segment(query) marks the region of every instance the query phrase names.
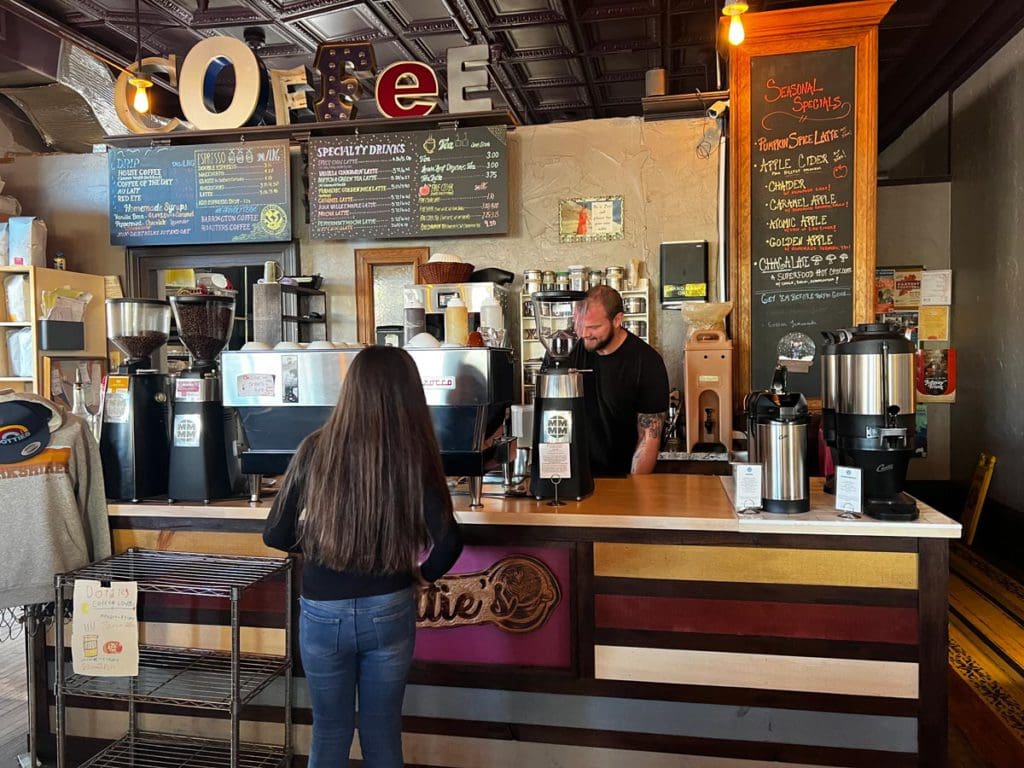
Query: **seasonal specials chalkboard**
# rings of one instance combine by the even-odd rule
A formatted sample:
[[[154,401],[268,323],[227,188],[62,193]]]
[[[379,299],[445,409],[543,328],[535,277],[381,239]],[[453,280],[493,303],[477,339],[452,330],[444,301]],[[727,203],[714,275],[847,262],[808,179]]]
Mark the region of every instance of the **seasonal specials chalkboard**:
[[[286,140],[224,144],[142,148],[111,148],[108,154],[111,244],[128,246],[283,241],[291,240],[289,144]]]
[[[752,57],[750,68],[751,98],[751,219],[750,223],[751,385],[756,389],[768,386],[779,358],[790,367],[789,386],[809,397],[820,396],[820,331],[850,326],[853,318],[853,293],[855,93],[855,48],[848,48]]]
[[[313,239],[368,239],[499,234],[508,232],[508,178],[507,129],[502,126],[316,138],[310,139],[308,148],[310,232]]]

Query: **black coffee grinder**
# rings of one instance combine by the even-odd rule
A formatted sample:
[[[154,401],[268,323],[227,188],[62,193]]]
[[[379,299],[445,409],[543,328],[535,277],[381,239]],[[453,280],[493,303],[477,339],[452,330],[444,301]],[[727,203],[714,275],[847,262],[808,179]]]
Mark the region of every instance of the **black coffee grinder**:
[[[154,369],[152,354],[169,339],[171,309],[166,301],[122,298],[106,300],[106,318],[108,338],[124,354],[124,361],[104,381],[100,448],[106,497],[113,500],[137,500],[166,494],[168,486],[168,448],[169,376]]]
[[[548,352],[547,363],[538,376],[534,406],[533,455],[531,474],[531,493],[536,499],[561,498],[582,499],[593,492],[594,484],[590,465],[582,372],[569,368],[569,359],[578,342],[578,330],[585,308],[586,293],[579,291],[543,291],[531,294],[538,337]]]
[[[190,354],[190,367],[174,379],[174,412],[169,465],[168,500],[210,501],[233,495],[233,478],[239,473],[228,471],[228,434],[217,359],[230,338],[235,314],[235,297],[224,295],[199,294],[171,296],[169,300],[181,341]]]

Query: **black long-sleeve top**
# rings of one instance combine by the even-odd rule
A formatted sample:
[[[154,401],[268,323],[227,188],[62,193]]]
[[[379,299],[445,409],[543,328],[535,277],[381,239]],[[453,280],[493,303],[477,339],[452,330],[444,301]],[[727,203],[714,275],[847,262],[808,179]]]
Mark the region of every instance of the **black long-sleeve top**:
[[[336,600],[385,594],[406,588],[416,580],[413,571],[390,574],[366,574],[335,570],[306,558],[303,562],[302,579],[302,596],[314,600]],[[453,521],[445,526],[441,501],[435,492],[427,490],[424,499],[424,518],[433,543],[430,554],[420,567],[423,578],[428,581],[434,581],[442,576],[452,567],[462,551],[463,544],[458,525]],[[298,520],[301,513],[300,502],[305,476],[300,474],[285,492],[279,493],[274,502],[263,533],[263,541],[267,546],[286,551],[301,552],[298,542]]]

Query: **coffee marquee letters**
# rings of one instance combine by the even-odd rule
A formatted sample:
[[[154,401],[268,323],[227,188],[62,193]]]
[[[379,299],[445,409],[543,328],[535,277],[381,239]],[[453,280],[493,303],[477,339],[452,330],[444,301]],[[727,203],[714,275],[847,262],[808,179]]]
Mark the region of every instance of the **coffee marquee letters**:
[[[120,74],[115,89],[115,108],[122,122],[133,134],[164,133],[183,129],[206,130],[228,130],[265,123],[271,97],[276,124],[285,125],[297,120],[307,122],[314,116],[322,122],[350,120],[356,118],[356,102],[363,97],[359,76],[370,77],[377,71],[371,43],[321,43],[314,61],[322,83],[315,104],[311,102],[312,80],[310,68],[302,66],[286,70],[268,70],[245,43],[233,37],[213,36],[196,43],[179,66],[175,56],[147,58],[141,62],[144,72],[164,74],[178,90],[181,108],[188,122],[139,114],[132,105],[129,80],[140,67],[135,62]],[[380,114],[391,118],[428,115],[438,107],[439,82],[436,74],[429,66],[417,61],[400,61],[388,66],[376,76],[375,96]],[[447,68],[450,113],[489,110],[493,107],[489,98],[471,98],[471,94],[486,90],[489,50],[485,44],[449,49]],[[218,76],[228,65],[234,68],[235,84],[230,104],[223,111],[214,110],[213,95]]]

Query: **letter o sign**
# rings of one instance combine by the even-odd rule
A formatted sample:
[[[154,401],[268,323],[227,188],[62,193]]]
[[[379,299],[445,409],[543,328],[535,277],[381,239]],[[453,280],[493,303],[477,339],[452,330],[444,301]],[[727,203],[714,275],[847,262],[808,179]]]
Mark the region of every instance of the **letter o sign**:
[[[252,116],[258,104],[261,89],[259,63],[253,51],[242,41],[234,38],[218,36],[199,41],[189,52],[182,65],[179,78],[179,99],[184,115],[197,130],[229,130],[244,126]],[[235,67],[235,88],[231,103],[223,112],[213,111],[212,88],[218,74],[230,63]]]

